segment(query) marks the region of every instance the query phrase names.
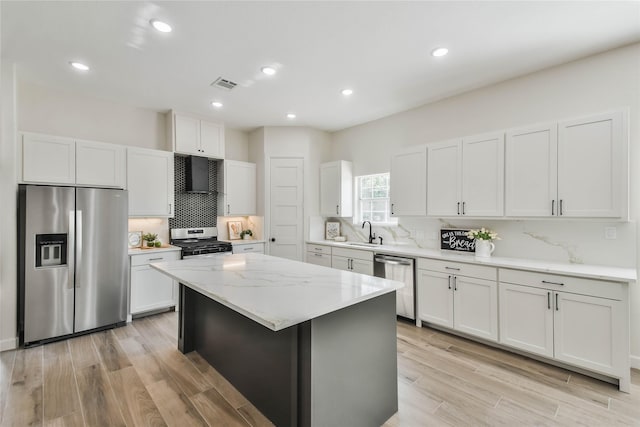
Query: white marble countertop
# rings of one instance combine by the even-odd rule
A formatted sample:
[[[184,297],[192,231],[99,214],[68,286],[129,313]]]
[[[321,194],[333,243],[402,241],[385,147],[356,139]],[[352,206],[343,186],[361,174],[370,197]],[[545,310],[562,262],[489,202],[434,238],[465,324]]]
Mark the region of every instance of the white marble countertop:
[[[375,297],[392,292],[404,286],[403,283],[296,261],[254,253],[220,257],[198,258],[151,264],[152,267],[193,289],[261,324],[272,330],[277,331],[321,316]]]
[[[350,244],[359,242],[338,242],[322,240],[309,240],[307,243],[370,251],[375,252],[433,259],[491,266],[501,268],[507,268],[556,274],[603,280],[629,282],[637,281],[637,269],[594,265],[562,263],[549,261],[499,257],[492,257],[486,260],[476,260],[473,254],[467,254],[444,251],[436,249],[425,249],[402,245],[385,245],[365,246]]]
[[[223,240],[223,241],[231,243],[233,245],[244,245],[248,244],[265,243],[265,240],[253,239],[238,239],[234,240]]]
[[[181,251],[181,248],[176,246],[169,245],[158,248],[148,248],[150,249],[137,248],[129,249],[128,251],[128,255],[137,255],[153,253],[172,251]]]

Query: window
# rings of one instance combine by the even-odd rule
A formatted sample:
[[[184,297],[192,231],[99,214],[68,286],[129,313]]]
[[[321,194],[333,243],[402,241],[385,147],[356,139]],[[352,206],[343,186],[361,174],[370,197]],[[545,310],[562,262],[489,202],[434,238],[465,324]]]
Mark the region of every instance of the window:
[[[354,218],[357,222],[370,221],[373,223],[387,223],[391,222],[390,217],[389,185],[390,181],[390,173],[384,173],[382,174],[369,175],[356,177],[357,190],[357,201],[358,213]]]

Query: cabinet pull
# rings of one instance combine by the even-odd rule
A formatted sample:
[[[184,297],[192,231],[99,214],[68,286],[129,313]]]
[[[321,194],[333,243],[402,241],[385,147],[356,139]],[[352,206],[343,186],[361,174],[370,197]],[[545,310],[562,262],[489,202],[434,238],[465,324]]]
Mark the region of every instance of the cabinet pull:
[[[314,253],[314,256],[318,257],[322,257],[322,254],[316,253]]]
[[[336,205],[336,214],[339,214],[339,205]]]
[[[559,311],[558,298],[558,293],[556,293],[555,296],[555,305],[556,311]]]
[[[451,282],[452,277],[450,274],[448,277],[448,289],[450,290],[452,289]]]
[[[391,206],[391,215],[394,215],[394,203],[392,203]]]
[[[353,270],[353,261],[352,259],[348,259],[348,266],[350,267],[347,267],[351,270]]]
[[[465,208],[466,202],[463,201],[462,204],[462,215],[463,215],[467,214],[465,212]]]
[[[168,205],[168,213],[171,214],[171,211],[172,205],[170,202]]]
[[[555,200],[552,200],[552,210],[551,215],[554,216],[555,214]]]
[[[559,201],[559,215],[563,215],[563,201],[561,198]]]
[[[551,292],[547,292],[548,308],[549,309],[551,309]]]
[[[165,258],[161,257],[156,257],[158,258],[151,258],[147,261],[151,261],[162,260]]]
[[[453,278],[454,287],[454,291],[457,291],[457,276],[454,275]]]
[[[227,214],[230,214],[230,204],[228,204],[227,207]]]
[[[460,215],[460,202],[457,202],[457,214]]]
[[[449,270],[460,271],[460,268],[451,267],[447,266],[445,266],[445,269]]]
[[[565,283],[542,280],[541,282],[544,284],[558,285],[563,286],[565,285],[563,284]]]

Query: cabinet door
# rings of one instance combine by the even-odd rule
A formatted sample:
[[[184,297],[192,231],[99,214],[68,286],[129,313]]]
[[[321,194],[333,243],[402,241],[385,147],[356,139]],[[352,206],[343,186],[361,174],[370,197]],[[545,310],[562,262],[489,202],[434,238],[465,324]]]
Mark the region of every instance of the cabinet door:
[[[391,159],[390,182],[390,190],[391,212],[391,216],[422,216],[426,215],[427,209],[427,150],[425,146],[419,146],[393,155]]]
[[[256,164],[237,161],[224,161],[224,187],[225,197],[224,215],[256,215]]]
[[[163,151],[138,148],[127,148],[127,186],[129,193],[129,216],[157,216],[172,217],[174,212],[174,162],[172,153]]]
[[[147,265],[131,267],[131,297],[130,304],[131,314],[168,307],[175,304],[173,295],[174,281],[169,277],[161,273]]]
[[[559,124],[558,150],[558,199],[562,206],[560,215],[572,217],[619,217],[623,215],[622,206],[626,206],[627,190],[627,146],[622,113],[613,113],[591,117],[586,119],[567,121]]]
[[[462,146],[460,141],[448,141],[428,145],[427,192],[427,215],[432,216],[451,216],[462,215],[461,204],[462,199],[461,190],[462,185],[461,181],[462,153]]]
[[[331,255],[314,252],[307,252],[306,257],[306,262],[312,264],[319,265],[327,267],[332,267],[332,259]],[[339,267],[334,267],[337,268]]]
[[[123,188],[125,183],[125,147],[119,145],[87,141],[76,141],[76,184],[83,185]]]
[[[622,302],[608,299],[567,293],[555,292],[554,309],[555,339],[554,338],[555,358],[568,363],[611,375],[621,375],[620,367],[625,366],[623,358],[628,358],[628,352],[618,351],[625,348],[624,341],[629,336],[624,333],[625,327],[626,310]]]
[[[201,154],[211,158],[224,159],[225,151],[225,146],[224,125],[216,123],[204,121],[200,121],[200,146]]]
[[[351,259],[349,258],[338,256],[332,256],[331,261],[331,267],[334,268],[347,271],[351,271]]]
[[[200,145],[200,120],[191,117],[175,114],[174,117],[174,132],[175,144],[174,151],[179,153],[203,156]]]
[[[373,276],[373,261],[367,261],[356,259],[351,259],[351,271],[362,274]]]
[[[424,270],[418,270],[416,281],[417,289],[417,304],[418,316],[420,320],[447,327],[453,328],[454,311],[453,290],[453,276],[441,273]]]
[[[60,184],[75,184],[75,142],[70,139],[41,135],[29,134],[24,134],[22,144],[22,181],[26,182]]]
[[[538,288],[510,284],[499,283],[499,307],[500,343],[547,357],[553,357],[553,324],[552,291]]]
[[[340,216],[340,167],[338,162],[324,163],[320,167],[320,214],[324,216]]]
[[[515,130],[507,133],[506,140],[505,171],[506,201],[506,216],[515,217],[548,217],[557,214],[557,124],[552,124]]]
[[[497,282],[481,279],[468,278],[457,276],[454,280],[454,329],[489,340],[498,341],[498,329]]]
[[[504,134],[500,133],[467,138],[463,139],[462,174],[462,214],[469,216],[504,216]]]

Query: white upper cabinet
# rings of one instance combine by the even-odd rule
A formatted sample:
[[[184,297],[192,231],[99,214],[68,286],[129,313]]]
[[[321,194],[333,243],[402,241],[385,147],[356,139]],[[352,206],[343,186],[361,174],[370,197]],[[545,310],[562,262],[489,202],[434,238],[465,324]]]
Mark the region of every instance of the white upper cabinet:
[[[616,112],[552,124],[514,130],[507,133],[506,152],[506,215],[510,217],[599,217],[626,218],[628,214],[628,195],[627,138],[623,112]]]
[[[495,217],[504,215],[504,137],[502,133],[467,137],[461,140],[447,141],[428,145],[427,192],[427,215],[432,216],[456,216]]]
[[[557,214],[557,124],[546,124],[509,131],[506,136],[506,215],[514,217],[547,217]]]
[[[125,185],[126,174],[125,167],[126,148],[124,146],[90,141],[76,141],[76,184],[81,185],[89,185],[94,186],[123,188]]]
[[[559,215],[571,217],[627,217],[627,211],[627,181],[628,177],[626,128],[623,112],[617,112],[562,122],[558,125],[558,193]]]
[[[22,176],[18,179],[22,182],[44,183],[55,184],[75,184],[75,141],[71,139],[44,135],[32,134],[23,134],[22,139]]]
[[[26,133],[22,135],[21,165],[22,171],[18,181],[28,183],[57,184],[68,185],[122,188],[125,186],[125,147],[119,145],[89,141],[76,141],[75,139]]]
[[[335,162],[324,163],[320,165],[320,214],[324,216],[341,217],[351,217],[353,214],[353,187],[352,166],[351,162],[345,161],[333,161]]]
[[[395,154],[391,157],[390,188],[391,216],[421,216],[426,215],[427,199],[427,151],[426,146],[417,146]]]
[[[175,152],[180,154],[193,155],[218,159],[224,159],[225,151],[224,124],[199,119],[199,118],[173,112],[168,114],[168,122],[170,126],[169,133],[172,139],[172,145]]]
[[[224,191],[224,202],[221,213],[226,216],[241,215],[255,215],[257,211],[256,208],[256,164],[252,163],[238,161],[226,160],[224,163]]]
[[[127,151],[127,187],[129,191],[129,215],[139,217],[174,217],[174,162],[173,153],[164,151],[129,147]]]

